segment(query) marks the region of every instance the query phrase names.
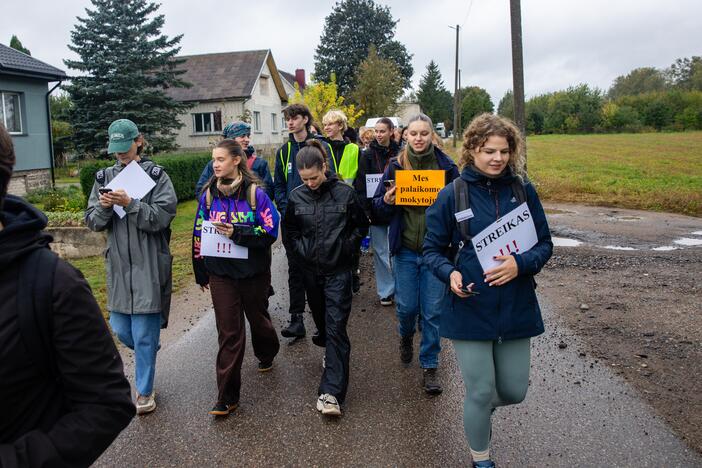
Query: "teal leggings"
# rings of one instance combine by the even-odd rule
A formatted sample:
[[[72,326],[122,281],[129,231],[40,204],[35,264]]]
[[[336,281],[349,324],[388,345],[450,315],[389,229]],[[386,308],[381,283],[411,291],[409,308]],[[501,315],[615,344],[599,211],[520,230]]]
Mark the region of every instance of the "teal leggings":
[[[509,340],[499,343],[495,341],[474,341],[452,340],[463,378],[466,392],[464,402],[464,429],[466,437],[472,450],[483,451],[489,448],[491,429],[491,413],[494,408],[518,403],[524,400],[528,388],[530,364],[530,338]]]

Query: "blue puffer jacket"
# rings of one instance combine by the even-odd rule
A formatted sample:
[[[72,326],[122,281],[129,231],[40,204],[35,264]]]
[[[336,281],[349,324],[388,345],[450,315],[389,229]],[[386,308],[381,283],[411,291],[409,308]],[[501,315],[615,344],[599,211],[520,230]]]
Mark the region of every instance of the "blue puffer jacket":
[[[391,161],[384,173],[382,180],[377,189],[372,202],[372,218],[377,225],[389,224],[389,237],[390,251],[391,255],[396,254],[402,247],[402,232],[404,228],[402,206],[385,204],[383,197],[386,191],[384,184],[384,180],[395,180],[395,170],[403,170],[396,156]],[[446,183],[448,184],[459,176],[458,170],[456,164],[444,153],[438,147],[434,148],[438,164],[440,169],[446,171]]]
[[[452,271],[458,269],[462,275],[464,285],[475,283],[473,290],[481,294],[463,299],[451,293],[451,307],[441,313],[440,335],[447,338],[462,340],[503,340],[532,337],[543,333],[544,327],[538,302],[536,297],[534,275],[538,273],[551,256],[553,247],[545,213],[533,186],[527,182],[525,188],[528,207],[532,215],[538,239],[537,244],[528,251],[514,255],[518,266],[518,276],[503,286],[489,286],[484,281],[483,272],[471,242],[459,252],[457,267],[446,257],[449,245],[459,245],[460,235],[455,217],[455,200],[453,183],[442,189],[435,203],[427,211],[427,229],[423,249],[424,257],[435,275],[447,284]],[[510,187],[515,177],[510,171],[498,179],[488,178],[468,166],[461,172],[461,178],[469,182],[470,206],[475,216],[469,220],[469,232],[472,237],[519,205]]]
[[[313,139],[318,139],[324,148],[327,155],[327,166],[331,174],[335,173],[334,166],[330,158],[331,151],[329,145],[324,141],[309,133],[307,139],[302,142],[298,142],[294,139],[293,134],[289,134],[289,141],[283,144],[275,153],[274,186],[275,202],[279,212],[285,216],[288,196],[293,189],[303,184],[296,166],[296,155],[302,148],[306,146],[306,141]]]

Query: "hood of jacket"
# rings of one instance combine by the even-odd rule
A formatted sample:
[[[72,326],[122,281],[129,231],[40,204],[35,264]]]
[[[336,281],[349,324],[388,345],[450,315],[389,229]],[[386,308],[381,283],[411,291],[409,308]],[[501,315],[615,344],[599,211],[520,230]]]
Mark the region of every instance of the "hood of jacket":
[[[41,231],[47,226],[47,217],[39,210],[21,198],[11,195],[7,195],[4,201],[3,209],[0,213],[0,219],[4,227],[0,232],[0,269],[4,269],[18,258],[27,256],[29,252],[41,248],[46,248],[53,239],[50,235]]]

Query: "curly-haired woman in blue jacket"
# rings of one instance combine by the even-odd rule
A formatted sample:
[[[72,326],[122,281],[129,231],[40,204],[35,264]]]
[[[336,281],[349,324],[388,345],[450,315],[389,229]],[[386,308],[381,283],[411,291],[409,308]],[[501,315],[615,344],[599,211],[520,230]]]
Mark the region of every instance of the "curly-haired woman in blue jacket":
[[[462,170],[460,178],[467,183],[471,213],[461,206],[464,215],[458,216],[453,182],[439,193],[437,201],[427,211],[427,231],[423,247],[425,257],[433,272],[450,287],[453,294],[451,307],[441,313],[440,335],[452,340],[466,388],[464,407],[464,427],[471,451],[474,467],[494,467],[489,451],[492,412],[496,407],[519,403],[525,398],[529,380],[530,358],[530,338],[543,333],[544,327],[535,291],[534,275],[538,273],[551,256],[553,247],[544,211],[533,186],[522,178],[524,164],[523,141],[519,131],[510,120],[490,114],[482,114],[472,121],[465,132],[460,163]],[[468,223],[468,234],[472,237],[521,204],[520,198],[525,198],[536,229],[537,243],[527,251],[495,257],[500,266],[483,271],[472,243],[461,236],[457,218]],[[460,246],[456,259],[447,257],[449,246]]]

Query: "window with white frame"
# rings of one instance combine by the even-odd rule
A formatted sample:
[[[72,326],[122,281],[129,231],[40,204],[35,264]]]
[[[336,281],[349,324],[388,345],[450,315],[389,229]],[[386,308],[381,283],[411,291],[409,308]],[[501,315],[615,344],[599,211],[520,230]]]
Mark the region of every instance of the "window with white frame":
[[[275,113],[271,113],[271,129],[272,133],[277,133],[278,129],[277,128],[277,114]]]
[[[214,111],[216,112],[202,113],[193,113],[193,133],[212,133],[221,132],[222,128],[222,122],[221,111]]]
[[[20,93],[4,92],[0,92],[0,120],[10,134],[19,134],[23,133],[22,129],[22,125],[20,101]]]
[[[286,129],[286,121],[284,116],[281,116],[281,129],[284,130]]]
[[[254,127],[254,131],[259,132],[261,132],[261,116],[260,112],[254,110],[253,115]]]

